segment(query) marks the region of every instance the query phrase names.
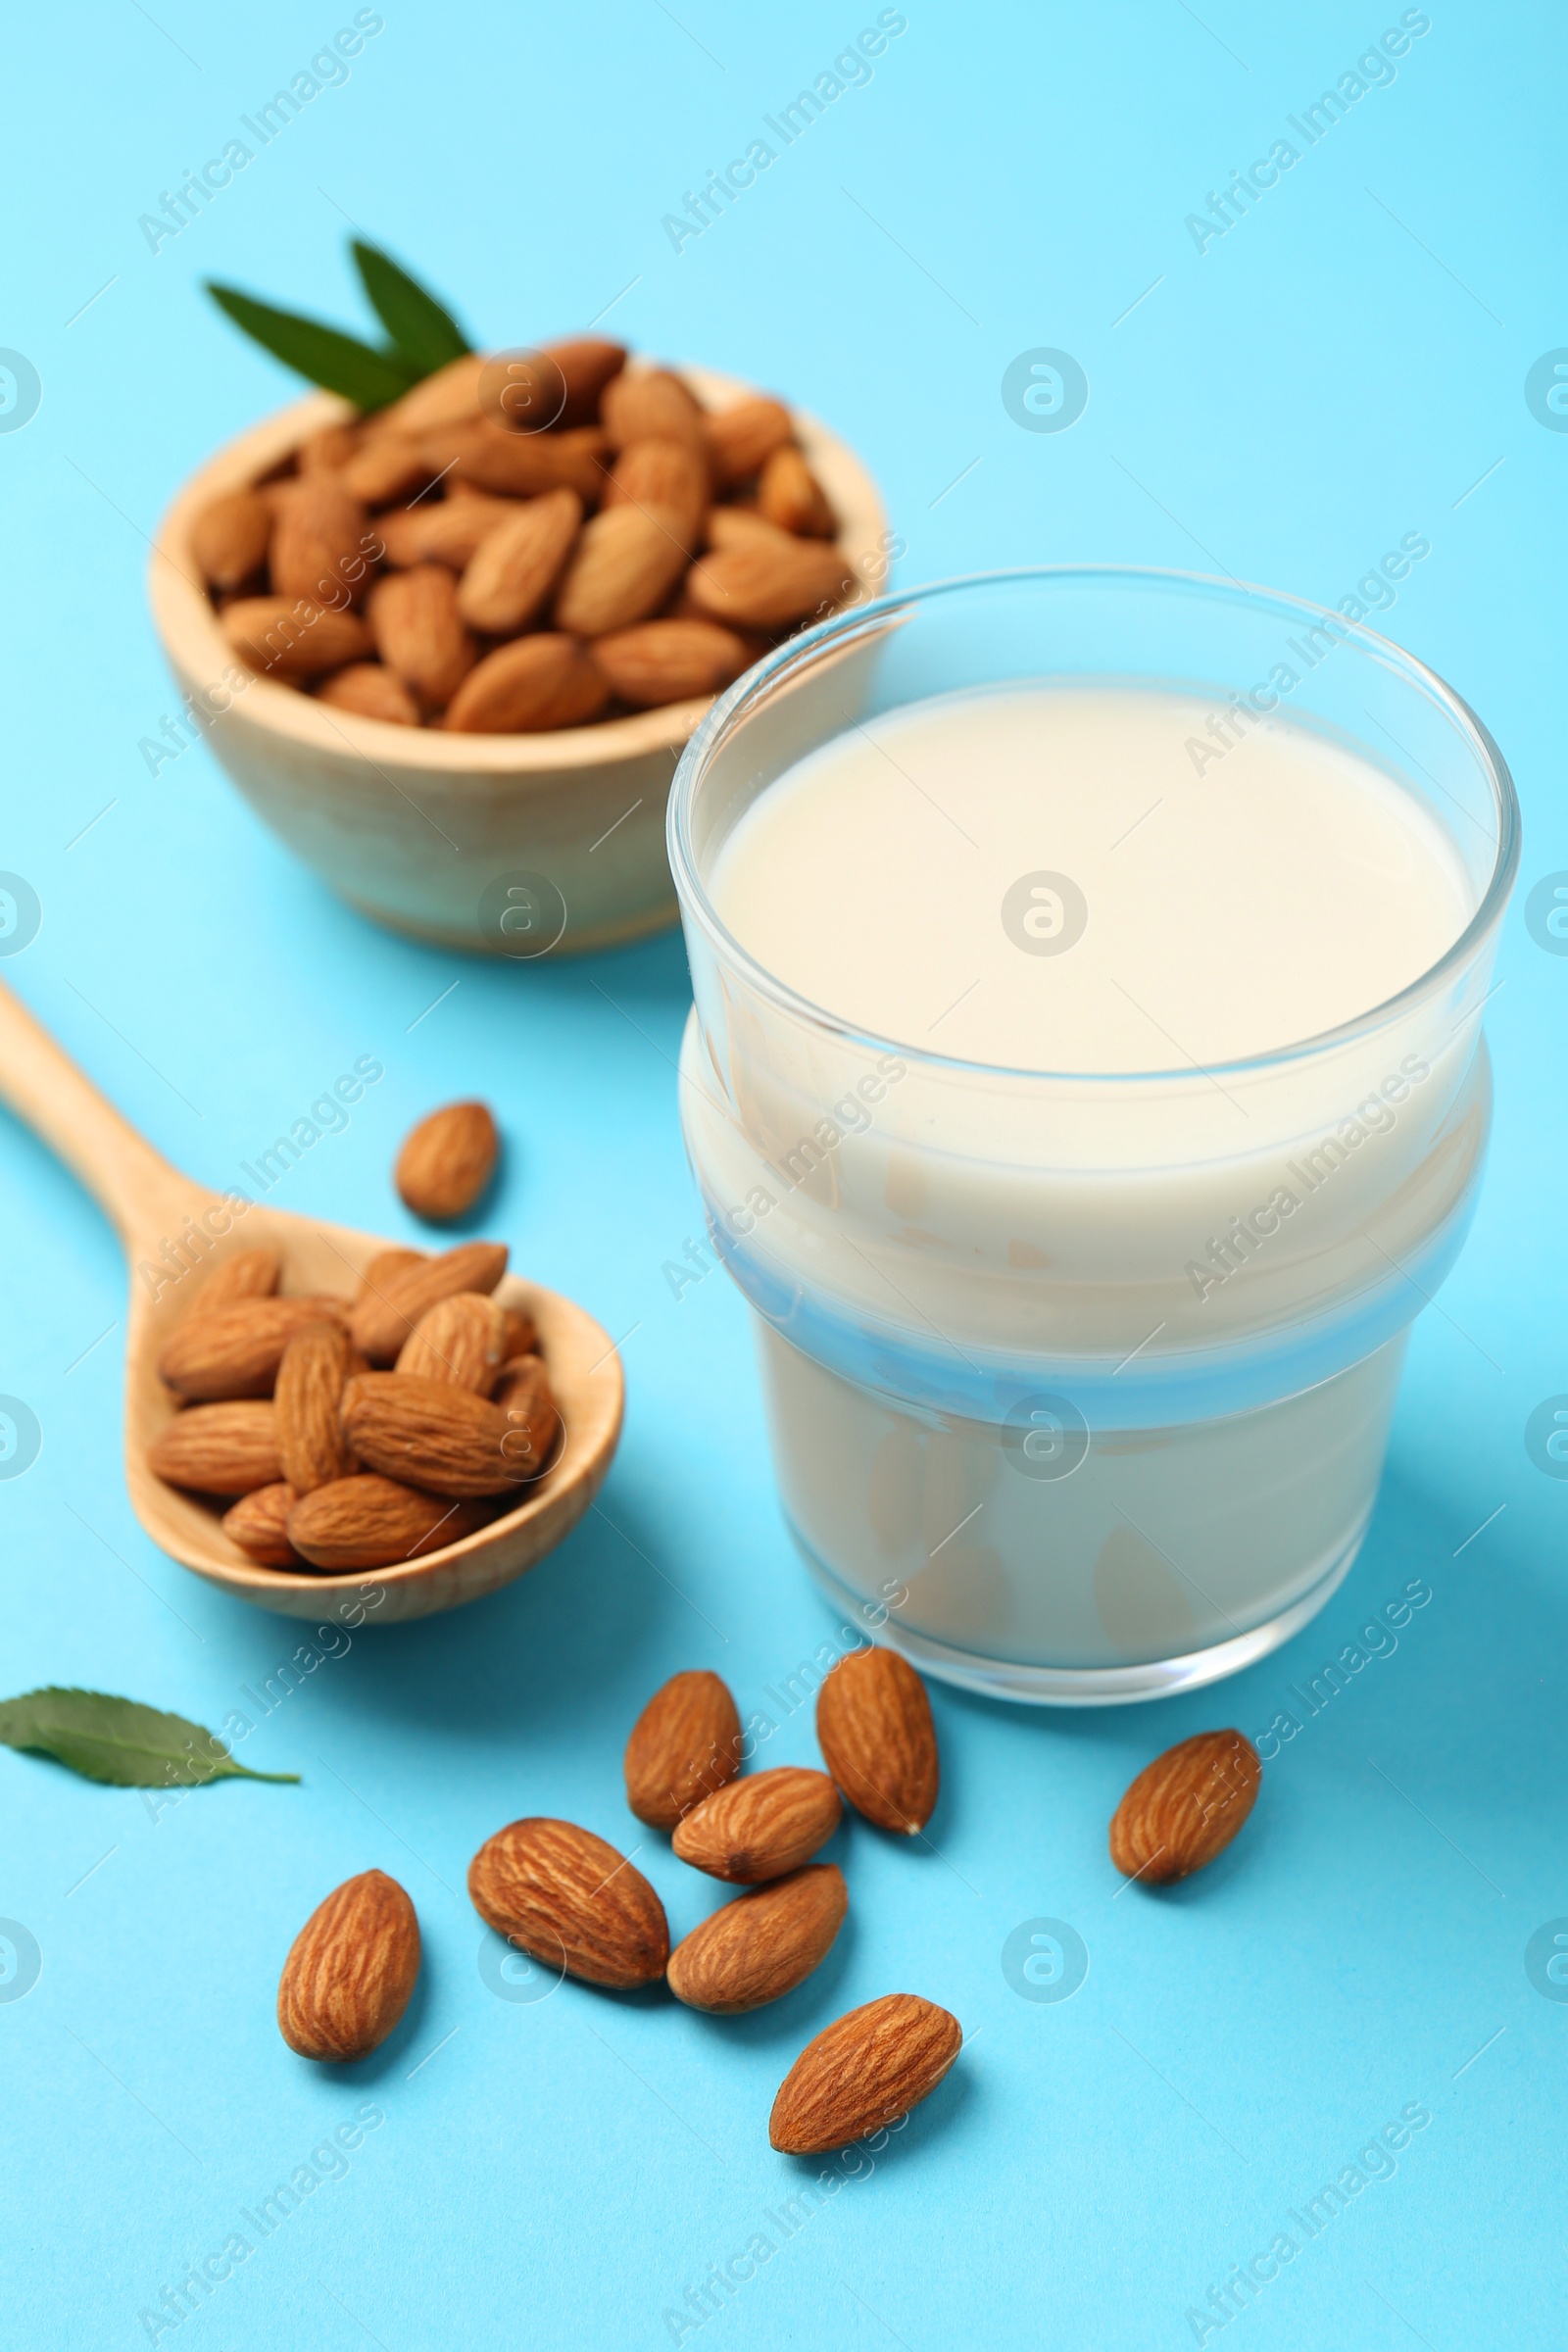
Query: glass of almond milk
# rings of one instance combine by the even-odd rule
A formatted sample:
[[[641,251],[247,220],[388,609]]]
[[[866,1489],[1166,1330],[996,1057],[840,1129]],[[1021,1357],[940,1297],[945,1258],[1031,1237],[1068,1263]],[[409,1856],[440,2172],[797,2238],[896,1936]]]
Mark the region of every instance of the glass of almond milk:
[[[1480,1015],[1518,852],[1518,804],[1497,747],[1453,690],[1367,628],[1283,595],[1179,574],[1086,566],[976,577],[899,594],[834,617],[765,660],[719,702],[681,760],[668,827],[696,998],[680,1061],[681,1120],[714,1246],[754,1309],[776,1474],[791,1533],[823,1591],[931,1674],[1001,1696],[1066,1704],[1112,1703],[1188,1689],[1251,1663],[1307,1622],[1348,1571],[1373,1509],[1408,1326],[1453,1263],[1475,1201],[1490,1121],[1490,1068]]]

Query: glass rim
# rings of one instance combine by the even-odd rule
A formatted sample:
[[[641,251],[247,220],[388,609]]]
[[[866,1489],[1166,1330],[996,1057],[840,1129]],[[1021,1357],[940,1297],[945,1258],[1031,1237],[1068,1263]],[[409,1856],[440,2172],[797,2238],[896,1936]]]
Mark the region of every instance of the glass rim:
[[[881,1052],[911,1056],[927,1067],[990,1079],[1121,1088],[1199,1077],[1257,1075],[1370,1035],[1440,988],[1450,974],[1476,956],[1505,908],[1520,862],[1521,812],[1508,765],[1485,723],[1436,670],[1392,639],[1308,599],[1247,582],[1174,568],[1100,564],[1013,567],[962,574],[903,589],[846,608],[773,650],[718,697],[689,740],[676,767],[666,817],[666,848],[682,914],[697,921],[723,961],[741,967],[754,987],[782,1010],[826,1034]],[[708,758],[737,715],[791,668],[806,665],[817,650],[908,611],[970,590],[1078,582],[1205,591],[1223,603],[1270,607],[1297,624],[1327,621],[1337,634],[1428,692],[1470,745],[1492,789],[1497,822],[1497,850],[1490,880],[1468,923],[1441,956],[1395,995],[1336,1025],[1281,1047],[1225,1061],[1122,1071],[1055,1070],[1016,1066],[937,1053],[862,1026],[798,993],[750,952],[722,920],[699,872],[690,827],[695,793]]]

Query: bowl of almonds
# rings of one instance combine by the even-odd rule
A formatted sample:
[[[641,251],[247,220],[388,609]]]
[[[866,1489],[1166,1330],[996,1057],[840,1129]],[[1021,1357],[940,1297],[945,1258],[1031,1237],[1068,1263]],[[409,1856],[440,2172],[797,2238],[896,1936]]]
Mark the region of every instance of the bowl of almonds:
[[[393,300],[376,306],[420,352],[416,362],[394,346],[340,367],[342,337],[224,293],[229,312],[299,369],[354,391],[320,391],[240,435],[190,477],[164,517],[150,570],[152,607],[188,716],[256,811],[342,899],[393,927],[453,947],[521,958],[605,948],[676,920],[663,844],[665,799],[680,751],[716,693],[786,636],[879,584],[888,567],[885,517],[874,483],[847,446],[800,410],[703,368],[657,366],[597,335],[491,356],[471,349],[432,300],[398,271]],[[373,301],[394,265],[363,247],[357,256]],[[327,365],[296,356],[306,329],[322,338]]]

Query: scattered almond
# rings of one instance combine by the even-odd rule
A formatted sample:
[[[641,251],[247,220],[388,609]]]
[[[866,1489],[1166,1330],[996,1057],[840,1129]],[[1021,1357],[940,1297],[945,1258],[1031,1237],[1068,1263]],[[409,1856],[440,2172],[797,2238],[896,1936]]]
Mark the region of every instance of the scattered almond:
[[[826,1774],[805,1768],[780,1767],[734,1782],[700,1801],[675,1827],[672,1842],[677,1856],[710,1875],[732,1883],[753,1884],[779,1878],[808,1860],[838,1828],[842,1813],[838,1790]]]
[[[812,1972],[829,1951],[848,1908],[844,1878],[836,1866],[812,1864],[732,1900],[693,1930],[669,1956],[666,1972],[670,1989],[685,2004],[713,2014],[732,2015],[756,2009],[790,1992]]]
[[[492,1294],[507,1268],[507,1246],[476,1242],[462,1245],[431,1259],[413,1252],[386,1252],[376,1258],[367,1270],[362,1291],[350,1313],[350,1331],[355,1344],[373,1365],[393,1362],[418,1320],[435,1302],[465,1290]]]
[[[1234,1838],[1251,1812],[1260,1782],[1261,1765],[1256,1750],[1241,1732],[1230,1730],[1201,1733],[1171,1747],[1143,1770],[1129,1787],[1112,1819],[1109,1835],[1110,1857],[1120,1873],[1148,1884],[1167,1884],[1186,1877],[1210,1863]]]
[[[641,1821],[661,1830],[672,1832],[695,1804],[731,1781],[741,1766],[741,1726],[733,1695],[716,1673],[692,1669],[673,1675],[648,1702],[632,1731],[623,1757],[628,1807]]]
[[[359,1466],[343,1436],[338,1412],[346,1380],[365,1366],[341,1323],[324,1321],[305,1325],[288,1340],[278,1368],[274,1394],[279,1456],[284,1479],[299,1497],[353,1474]]]
[[[339,1573],[410,1561],[456,1543],[484,1524],[488,1514],[480,1503],[430,1495],[383,1476],[368,1473],[338,1481],[298,1501],[287,1520],[287,1536],[301,1556],[322,1572]]]
[[[627,1990],[658,1979],[664,1971],[669,1949],[666,1918],[657,1893],[637,1870],[604,1839],[568,1822],[545,1818],[517,1820],[488,1839],[469,1865],[468,1886],[473,1905],[487,1924],[544,1965],[605,1986]]]
[[[294,1333],[313,1321],[342,1319],[343,1301],[323,1297],[251,1298],[233,1298],[185,1318],[165,1343],[158,1358],[159,1377],[184,1398],[226,1399],[270,1396],[285,1347]]]
[[[391,2034],[407,2008],[421,1963],[420,1937],[415,1907],[400,1884],[376,1869],[345,1882],[318,1907],[293,1943],[282,1971],[277,1997],[278,2026],[285,2040],[300,2056],[342,2064],[366,2057]]]
[[[653,707],[713,695],[748,667],[748,650],[739,637],[716,623],[699,619],[663,618],[643,622],[597,639],[592,658],[619,699],[639,707]]]
[[[774,2100],[768,2135],[773,2148],[789,2154],[819,2154],[845,2146],[896,2121],[935,2089],[955,2063],[962,2044],[962,2029],[950,2013],[920,1996],[895,1992],[851,2011],[816,2036],[798,2057]]]
[[[885,1647],[874,1647],[843,1656],[824,1680],[816,1697],[816,1731],[823,1757],[837,1786],[861,1814],[883,1829],[912,1835],[922,1831],[935,1808],[939,1788],[938,1749],[929,1699],[921,1679],[902,1656]]]
[[[396,674],[380,662],[353,663],[329,676],[318,690],[317,699],[333,708],[392,724],[417,726],[421,718],[418,705]]]
[[[204,578],[214,587],[224,591],[237,589],[257,573],[266,560],[272,529],[272,514],[267,502],[254,490],[242,489],[220,496],[202,511],[192,529],[192,552]]]
[[[479,657],[459,610],[457,583],[452,573],[440,564],[420,564],[383,577],[376,584],[368,603],[368,617],[380,657],[421,705],[432,710],[444,710]]]
[[[449,1103],[429,1113],[411,1130],[399,1152],[394,1178],[400,1197],[414,1213],[430,1222],[448,1222],[464,1215],[476,1204],[492,1179],[500,1152],[500,1139],[493,1114],[484,1102],[472,1100]]]
[[[511,636],[533,620],[544,604],[575,541],[582,519],[582,502],[574,491],[561,488],[529,501],[499,523],[483,538],[466,568],[458,593],[459,611],[469,627],[484,633]]]
[[[149,1466],[157,1476],[177,1487],[218,1496],[238,1496],[280,1481],[281,1471],[274,1407],[270,1399],[203,1403],[181,1412],[166,1425],[149,1449]]]
[[[221,1518],[222,1532],[257,1564],[298,1570],[304,1563],[287,1536],[287,1522],[298,1498],[287,1483],[271,1483],[243,1495]]]
[[[507,1314],[493,1298],[474,1293],[463,1293],[435,1304],[419,1321],[398,1356],[395,1371],[400,1375],[442,1381],[488,1397],[494,1387],[504,1361]]]
[[[575,638],[558,633],[541,633],[505,644],[481,661],[461,686],[447,713],[447,726],[456,732],[533,732],[585,724],[597,716],[610,699],[610,683]]]
[[[623,628],[652,614],[663,603],[689,560],[678,531],[662,516],[624,503],[598,514],[583,529],[555,599],[556,626],[568,633],[591,639]]]

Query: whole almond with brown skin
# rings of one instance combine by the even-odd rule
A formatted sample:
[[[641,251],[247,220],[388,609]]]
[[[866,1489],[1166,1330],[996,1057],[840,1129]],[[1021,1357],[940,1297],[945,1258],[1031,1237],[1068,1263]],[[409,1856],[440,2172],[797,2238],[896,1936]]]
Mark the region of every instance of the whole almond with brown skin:
[[[704,529],[706,542],[710,548],[760,547],[789,553],[792,536],[777,524],[767,520],[756,510],[733,505],[710,508],[706,516]]]
[[[344,490],[369,508],[378,508],[410,496],[429,481],[431,472],[416,437],[386,432],[366,443],[345,462],[340,478]]]
[[[672,1832],[694,1805],[733,1780],[741,1765],[741,1724],[733,1696],[721,1679],[710,1670],[689,1670],[675,1674],[651,1697],[634,1726],[623,1756],[628,1808],[641,1820],[656,1829]]]
[[[662,1905],[647,1880],[607,1841],[569,1822],[538,1817],[516,1821],[488,1839],[470,1863],[467,1883],[474,1906],[486,1923],[548,1968],[563,1969],[586,1982],[627,1990],[660,1978],[668,1958],[668,1929]]]
[[[703,419],[704,440],[715,480],[723,486],[732,486],[754,476],[774,450],[792,441],[793,427],[789,413],[781,403],[765,397],[753,397],[722,411],[706,415]]]
[[[252,489],[241,489],[221,495],[202,510],[192,528],[192,552],[203,577],[213,586],[225,590],[237,589],[259,571],[267,557],[272,526],[272,514],[268,502]]]
[[[537,1327],[532,1316],[523,1310],[509,1307],[505,1309],[506,1335],[504,1356],[504,1370],[511,1368],[511,1359],[540,1352],[540,1343]]]
[[[483,633],[508,636],[525,627],[539,613],[564,564],[582,524],[582,502],[573,490],[560,488],[523,503],[484,537],[466,567],[459,589],[459,609],[466,623]]]
[[[378,1474],[365,1473],[320,1488],[296,1503],[287,1520],[287,1535],[301,1556],[322,1572],[337,1573],[401,1563],[452,1544],[486,1523],[489,1513],[481,1503],[431,1496]]]
[[[221,1518],[222,1532],[257,1564],[284,1568],[299,1568],[304,1564],[287,1536],[287,1522],[298,1498],[287,1483],[271,1483],[242,1496]]]
[[[466,1292],[437,1303],[421,1318],[399,1354],[395,1369],[398,1374],[442,1381],[488,1397],[495,1386],[503,1363],[506,1341],[506,1312],[493,1298]]]
[[[831,540],[837,528],[834,513],[800,450],[788,445],[773,452],[763,465],[758,486],[758,509],[761,515],[792,534]]]
[[[789,1993],[820,1963],[831,1946],[848,1909],[844,1877],[835,1865],[808,1865],[789,1876],[735,1898],[690,1933],[669,1957],[666,1974],[671,1991],[685,2004],[713,2014],[732,2015],[752,2010]]]
[[[158,1357],[158,1373],[165,1384],[186,1398],[211,1400],[270,1396],[285,1347],[295,1333],[314,1321],[340,1321],[348,1310],[340,1299],[318,1297],[236,1298],[186,1317],[165,1343]]]
[[[625,364],[625,347],[592,335],[556,340],[535,350],[496,354],[487,364],[480,379],[480,411],[493,422],[514,432],[534,434],[555,427],[568,429],[596,421],[604,388]]]
[[[840,1789],[864,1817],[884,1829],[911,1836],[921,1831],[935,1810],[939,1788],[938,1749],[929,1699],[922,1681],[906,1660],[888,1648],[874,1647],[843,1656],[827,1676],[816,1697],[816,1731],[824,1761]]]
[[[316,1322],[298,1330],[286,1345],[278,1369],[274,1393],[279,1455],[284,1479],[301,1498],[318,1488],[353,1475],[359,1466],[343,1436],[339,1412],[342,1390],[349,1377],[366,1366],[341,1323]]]
[[[351,1378],[343,1393],[341,1413],[344,1436],[358,1457],[372,1470],[438,1495],[469,1499],[504,1493],[536,1473],[517,1458],[523,1450],[506,1412],[479,1396],[444,1381],[411,1377],[400,1372],[374,1372]]]
[[[418,706],[397,675],[379,662],[353,663],[329,677],[317,689],[317,699],[331,708],[395,725],[416,726],[421,721]]]
[[[493,1178],[501,1142],[493,1115],[484,1102],[469,1100],[446,1104],[426,1115],[412,1129],[401,1148],[393,1177],[405,1204],[416,1214],[431,1222],[447,1222],[472,1209]]]
[[[274,1407],[270,1401],[249,1400],[199,1404],[177,1414],[161,1432],[149,1448],[148,1461],[153,1473],[171,1484],[194,1492],[222,1496],[238,1496],[280,1481],[281,1471]]]
[[[508,1419],[509,1435],[503,1442],[503,1451],[519,1481],[541,1475],[554,1459],[563,1425],[542,1358],[536,1352],[504,1364],[493,1393],[493,1401]]]
[[[518,510],[514,501],[474,491],[460,491],[458,495],[381,514],[374,526],[387,563],[401,568],[425,561],[437,562],[461,572],[491,529]]]
[[[604,496],[605,510],[626,503],[662,515],[675,531],[688,555],[694,554],[700,542],[700,529],[710,497],[709,471],[703,455],[691,445],[665,440],[632,442],[621,452],[612,471]]]
[[[382,1253],[370,1263],[350,1315],[350,1332],[355,1344],[373,1365],[393,1362],[418,1320],[440,1299],[466,1290],[488,1295],[495,1290],[506,1269],[509,1253],[505,1244],[467,1243],[430,1258],[406,1250]]]
[[[1186,1877],[1210,1863],[1234,1838],[1251,1812],[1260,1782],[1261,1766],[1256,1750],[1240,1731],[1228,1730],[1202,1733],[1174,1745],[1144,1769],[1127,1789],[1112,1819],[1109,1834],[1109,1853],[1117,1870],[1146,1884],[1167,1884]]]
[[[537,732],[585,724],[601,712],[611,696],[609,681],[574,637],[552,632],[534,634],[502,646],[481,661],[460,688],[447,713],[446,726],[454,732]]]
[[[361,446],[362,428],[358,423],[339,423],[318,428],[301,443],[297,455],[297,472],[300,476],[322,472],[340,472]]]
[[[935,2089],[955,2063],[962,2044],[962,2030],[950,2012],[916,1995],[895,1992],[851,2011],[819,2034],[799,2056],[775,2098],[769,2125],[770,2145],[787,2154],[820,2154],[846,2145],[896,2121]]]
[[[644,622],[598,639],[593,646],[593,658],[618,698],[639,707],[655,707],[712,695],[731,682],[748,664],[748,651],[738,636],[716,623],[694,619],[662,618]]]
[[[422,1950],[415,1906],[399,1883],[375,1869],[345,1882],[319,1905],[295,1939],[282,1971],[277,1997],[278,2026],[285,2040],[300,2056],[344,2064],[366,2057],[390,2035],[404,2015],[418,1974]]]
[[[371,657],[376,649],[368,626],[353,612],[328,610],[312,599],[266,595],[236,600],[223,610],[220,624],[230,647],[257,672],[296,684]]]
[[[583,529],[555,599],[555,625],[571,635],[592,639],[649,617],[665,600],[690,560],[679,533],[662,514],[622,504],[598,514]]]
[[[426,710],[444,710],[478,659],[477,649],[461,616],[455,576],[441,564],[423,564],[379,578],[370,597],[368,613],[380,657]]]
[[[363,540],[368,525],[365,511],[334,473],[315,473],[301,478],[285,490],[276,503],[269,558],[270,584],[275,595],[312,598],[324,604],[361,601],[367,573]]]
[[[606,388],[600,404],[601,419],[612,447],[617,451],[638,440],[662,439],[684,442],[698,451],[705,451],[704,414],[694,396],[680,378],[667,370],[646,369],[617,374]]]
[[[480,382],[487,362],[484,354],[470,352],[445,365],[371,418],[368,432],[372,438],[384,433],[415,436],[454,423],[469,421],[477,416]]]
[[[677,1856],[710,1875],[731,1883],[756,1884],[775,1879],[802,1866],[835,1832],[842,1816],[839,1792],[826,1774],[805,1768],[779,1767],[730,1784],[697,1804],[676,1826],[671,1843]]]
[[[282,1268],[278,1250],[263,1246],[234,1251],[222,1257],[206,1275],[189,1311],[194,1315],[239,1298],[272,1296],[275,1292]]]
[[[558,369],[565,387],[565,405],[556,423],[565,429],[597,421],[606,386],[625,368],[626,348],[607,338],[583,335],[554,340],[542,347],[543,356]]]
[[[446,439],[431,436],[422,446],[438,471],[450,466],[454,481],[495,493],[530,497],[559,488],[572,488],[588,508],[598,504],[611,461],[608,439],[598,426],[544,433],[515,433],[484,420],[462,429]]]
[[[852,584],[851,570],[836,549],[812,541],[793,540],[776,547],[757,543],[720,549],[702,558],[692,568],[688,584],[691,599],[708,617],[739,626],[778,627],[835,604]]]

